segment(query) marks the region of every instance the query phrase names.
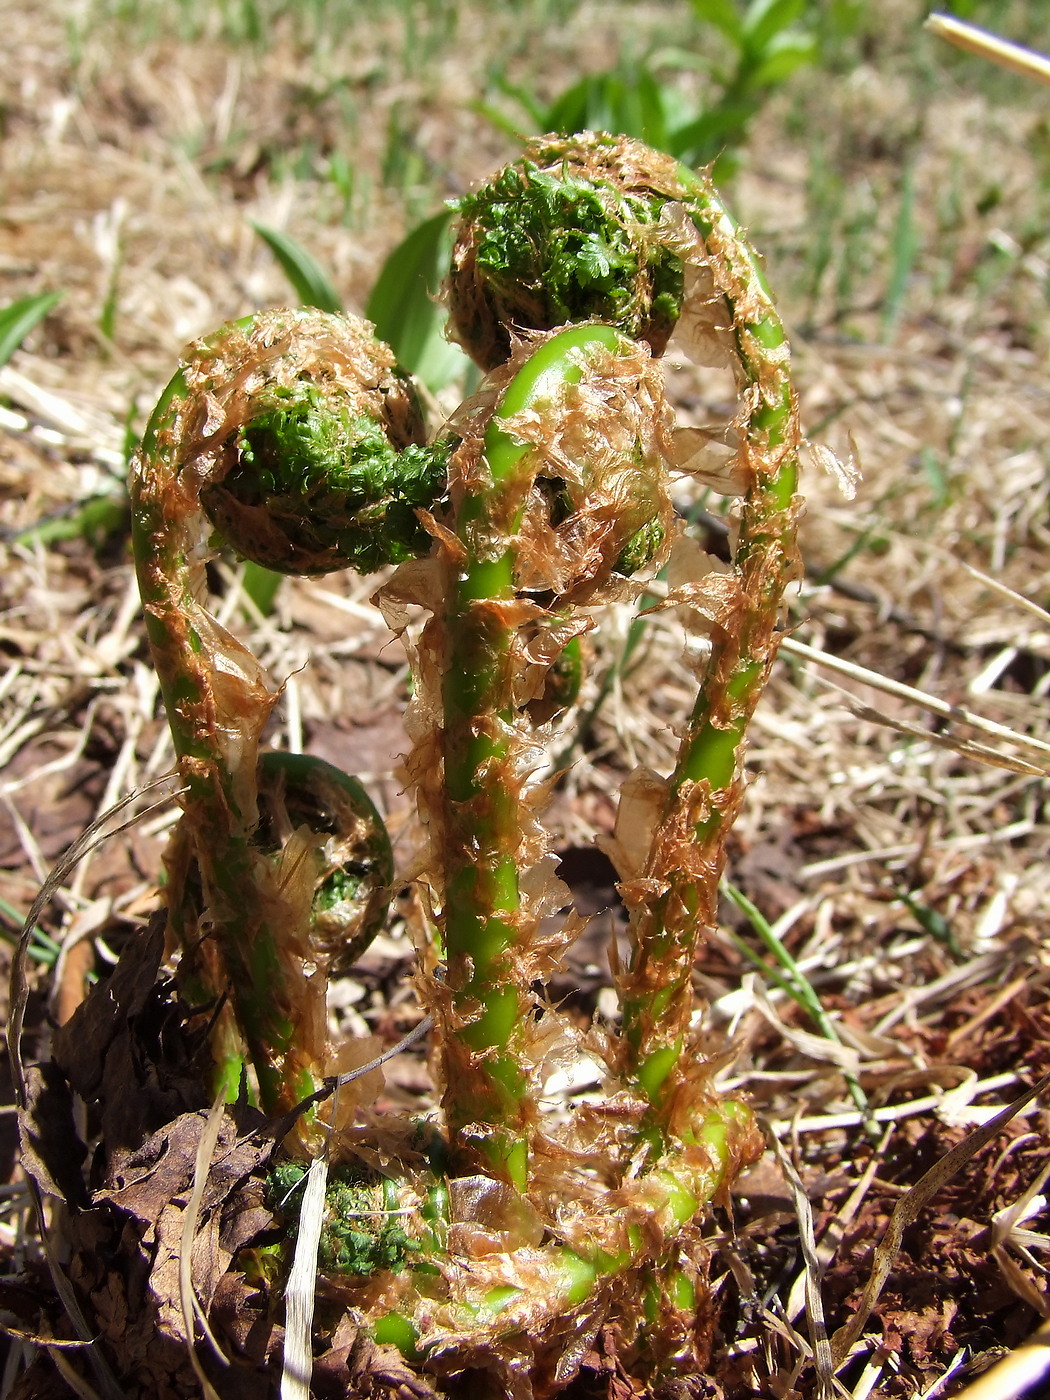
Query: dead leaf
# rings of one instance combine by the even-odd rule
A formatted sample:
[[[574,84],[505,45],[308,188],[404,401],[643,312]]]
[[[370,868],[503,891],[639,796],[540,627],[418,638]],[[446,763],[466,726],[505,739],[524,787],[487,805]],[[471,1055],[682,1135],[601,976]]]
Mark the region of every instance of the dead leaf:
[[[119,1036],[125,1032],[129,1022],[143,1011],[157,979],[164,946],[165,913],[159,912],[150,921],[141,937],[129,942],[110,977],[79,1007],[67,1024],[56,1031],[54,1038],[54,1056],[73,1088],[87,1100],[95,1099],[100,1092],[108,1054]]]
[[[61,1199],[74,1206],[86,1206],[89,1198],[79,1169],[88,1153],[74,1126],[72,1093],[59,1068],[54,1063],[30,1068],[26,1075],[26,1105],[18,1117],[22,1167],[35,1181],[44,1194]]]

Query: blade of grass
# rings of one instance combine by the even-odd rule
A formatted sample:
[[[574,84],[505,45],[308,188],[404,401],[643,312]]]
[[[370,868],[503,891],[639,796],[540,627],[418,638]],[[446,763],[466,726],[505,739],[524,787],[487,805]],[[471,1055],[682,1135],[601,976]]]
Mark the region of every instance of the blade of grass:
[[[736,887],[724,879],[721,885],[722,891],[748,919],[763,945],[780,966],[785,975],[782,981],[774,972],[774,978],[786,993],[808,1014],[823,1036],[837,1044],[842,1043],[834,1024],[829,1017],[811,983],[760,910]],[[867,1096],[855,1075],[844,1069],[843,1074],[853,1101],[858,1109],[866,1115],[866,1126],[869,1132],[875,1130],[874,1120],[867,1120],[868,1104]],[[745,948],[748,956],[766,971],[772,971]]]
[[[126,527],[129,515],[129,504],[126,492],[122,485],[119,493],[92,497],[74,509],[64,508],[46,517],[11,537],[15,543],[49,545],[63,540],[82,539],[92,543],[99,543]]]
[[[63,296],[62,292],[50,292],[19,299],[0,311],[0,366],[6,364],[33,328],[50,312]]]
[[[926,933],[948,948],[952,955],[959,959],[965,958],[965,954],[949,921],[937,910],[929,906],[908,892],[902,891],[899,896],[901,901]]]
[[[339,315],[344,309],[342,300],[323,269],[310,252],[285,233],[252,220],[252,227],[274,254],[299,298],[301,304]]]
[[[27,948],[27,956],[44,966],[51,966],[56,962],[61,950],[61,945],[36,925],[31,931],[29,944]],[[4,899],[0,898],[0,936],[15,945],[22,929],[25,916]]]
[[[904,305],[910,280],[920,246],[920,236],[915,217],[915,164],[910,162],[904,171],[897,219],[893,233],[891,274],[882,312],[882,340],[887,342],[892,335]]]

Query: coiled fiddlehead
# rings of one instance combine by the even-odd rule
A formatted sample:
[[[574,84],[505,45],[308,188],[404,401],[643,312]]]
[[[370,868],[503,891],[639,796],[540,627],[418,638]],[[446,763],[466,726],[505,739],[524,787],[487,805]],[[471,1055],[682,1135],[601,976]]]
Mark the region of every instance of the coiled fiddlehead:
[[[728,363],[736,374],[742,404],[734,427],[741,444],[724,490],[742,497],[734,570],[707,591],[713,641],[688,729],[651,836],[648,859],[640,866],[624,864],[622,890],[631,912],[632,958],[618,978],[624,1025],[621,1065],[650,1104],[652,1143],[656,1148],[680,1107],[684,1082],[697,1081],[684,1100],[693,1105],[704,1090],[686,1049],[692,1004],[690,973],[704,929],[713,924],[725,836],[740,801],[744,731],[772,666],[779,602],[795,565],[798,424],[785,336],[756,256],[737,229],[709,180],[632,140],[587,132],[573,137],[542,137],[530,144],[522,158],[462,201],[449,285],[452,325],[465,346],[483,364],[530,327],[547,328],[569,313],[607,318],[627,334],[645,339],[657,356],[675,331],[703,363]]]
[[[325,1057],[324,973],[359,950],[380,927],[393,876],[389,842],[381,821],[359,784],[314,759],[258,754],[262,732],[276,700],[253,657],[204,609],[205,567],[217,529],[242,555],[284,572],[314,573],[402,560],[430,547],[413,503],[435,506],[443,494],[449,445],[428,451],[414,391],[366,322],[283,310],[236,322],[192,346],[153,414],[132,473],[133,541],[150,642],[186,787],[184,816],[169,857],[170,927],[184,950],[184,980],[195,995],[233,1007],[218,1020],[213,1044],[221,1078],[236,1095],[246,1047],[266,1108],[288,1107],[314,1089]]]
[[[521,158],[458,202],[459,219],[449,281],[451,321],[454,335],[482,368],[494,368],[509,356],[511,335],[587,320],[606,321],[661,355],[680,316],[684,297],[684,264],[661,227],[663,211],[676,198],[676,164],[635,143],[586,132],[573,138],[545,136],[528,143]]]

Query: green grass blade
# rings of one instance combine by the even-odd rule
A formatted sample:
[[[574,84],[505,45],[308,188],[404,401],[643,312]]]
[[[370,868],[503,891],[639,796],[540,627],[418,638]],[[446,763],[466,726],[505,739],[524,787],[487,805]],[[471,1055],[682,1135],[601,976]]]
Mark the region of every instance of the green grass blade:
[[[766,978],[781,991],[793,1000],[797,999],[794,985],[786,975],[759,955],[746,941],[731,929],[726,929],[725,933],[737,952],[749,962]]]
[[[721,886],[723,893],[744,913],[764,946],[779,965],[782,972],[770,967],[743,944],[742,940],[732,939],[736,945],[808,1014],[824,1038],[837,1044],[842,1043],[836,1028],[824,1008],[815,990],[797,963],[758,908],[737,888],[724,879]],[[867,1096],[855,1075],[843,1069],[843,1075],[854,1103],[861,1112],[866,1114],[868,1107]]]
[[[913,162],[906,167],[902,184],[900,203],[893,236],[891,274],[882,313],[882,339],[887,342],[892,335],[904,306],[911,278],[920,249],[921,237],[915,218],[915,167]]]
[[[28,956],[42,965],[53,966],[61,952],[61,945],[36,925],[33,930],[28,948]],[[13,906],[0,897],[0,938],[16,945],[23,926],[24,916]]]
[[[833,583],[841,572],[860,554],[869,547],[875,527],[872,523],[861,531],[856,538],[839,557],[815,574],[814,583],[822,587]]]
[[[515,103],[526,118],[526,129],[539,133],[544,131],[545,108],[535,97],[529,88],[511,83],[502,72],[494,75],[492,84],[496,92]],[[512,138],[521,139],[522,123],[509,118],[487,102],[481,102],[475,105],[475,110]]]
[[[764,946],[784,971],[792,999],[807,1012],[826,1038],[838,1042],[839,1038],[816,993],[793,957],[783,944],[761,912],[740,890],[727,881],[723,881],[722,888],[728,898],[747,918]]]
[[[691,167],[706,165],[727,151],[738,147],[742,142],[747,126],[758,109],[758,101],[753,98],[730,99],[722,98],[718,104],[671,132],[668,139],[668,152]]]
[[[49,545],[65,540],[82,539],[96,547],[112,535],[127,529],[129,518],[129,502],[126,492],[91,497],[73,509],[64,509],[46,517],[35,524],[13,535],[13,540],[20,544],[36,544]]]
[[[314,307],[329,313],[340,314],[344,309],[342,300],[323,269],[311,253],[286,233],[252,221],[252,227],[274,254],[295,291],[301,305]]]
[[[0,311],[0,366],[6,364],[30,332],[53,308],[64,294],[60,292],[48,292],[19,299]]]

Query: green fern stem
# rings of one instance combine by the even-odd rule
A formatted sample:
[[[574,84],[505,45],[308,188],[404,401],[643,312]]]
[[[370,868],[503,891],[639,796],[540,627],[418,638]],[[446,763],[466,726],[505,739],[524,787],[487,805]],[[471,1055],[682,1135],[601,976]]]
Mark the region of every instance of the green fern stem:
[[[715,628],[698,695],[669,786],[667,804],[645,875],[663,887],[657,898],[634,904],[631,927],[633,954],[620,988],[628,1072],[651,1105],[648,1133],[655,1148],[667,1131],[688,1133],[688,1125],[675,1120],[682,1098],[677,1089],[696,1071],[685,1052],[693,1000],[691,974],[699,944],[716,919],[718,883],[725,860],[725,837],[738,808],[742,787],[742,756],[747,727],[767,680],[776,652],[776,629],[783,593],[796,568],[795,535],[800,503],[797,497],[798,411],[788,372],[788,346],[757,259],[706,178],[681,170],[692,217],[706,244],[716,287],[728,303],[744,408],[741,419],[742,461],[747,473],[734,569],[738,583],[736,608],[726,625]]]
[[[715,1104],[695,1125],[694,1143],[661,1155],[648,1172],[603,1196],[591,1211],[579,1212],[551,1243],[519,1243],[514,1252],[515,1270],[522,1279],[542,1280],[542,1286],[507,1283],[501,1257],[473,1259],[468,1270],[442,1252],[440,1237],[428,1232],[406,1259],[407,1273],[374,1299],[372,1330],[375,1340],[396,1346],[414,1359],[455,1353],[457,1346],[497,1345],[522,1334],[539,1339],[547,1327],[570,1328],[594,1312],[603,1289],[639,1270],[640,1316],[628,1319],[628,1328],[657,1326],[664,1304],[659,1298],[647,1312],[644,1280],[660,1267],[655,1262],[699,1215],[754,1151],[754,1129],[750,1113],[734,1102]],[[689,1279],[677,1268],[668,1286],[673,1305],[684,1305]]]
[[[529,1005],[529,991],[515,972],[515,951],[527,937],[528,916],[522,909],[518,875],[522,834],[520,779],[513,772],[517,713],[513,698],[514,643],[521,626],[514,604],[518,592],[516,532],[538,466],[534,451],[503,424],[516,415],[555,401],[567,385],[579,384],[587,358],[620,350],[625,340],[613,327],[590,324],[560,332],[538,348],[509,383],[484,434],[481,469],[486,488],[463,497],[457,509],[456,531],[463,548],[444,621],[448,652],[442,685],[445,812],[443,931],[456,1040],[466,1049],[471,1065],[449,1064],[443,1103],[451,1137],[470,1137],[486,1164],[522,1190],[527,1185],[530,1097],[520,1040]]]

